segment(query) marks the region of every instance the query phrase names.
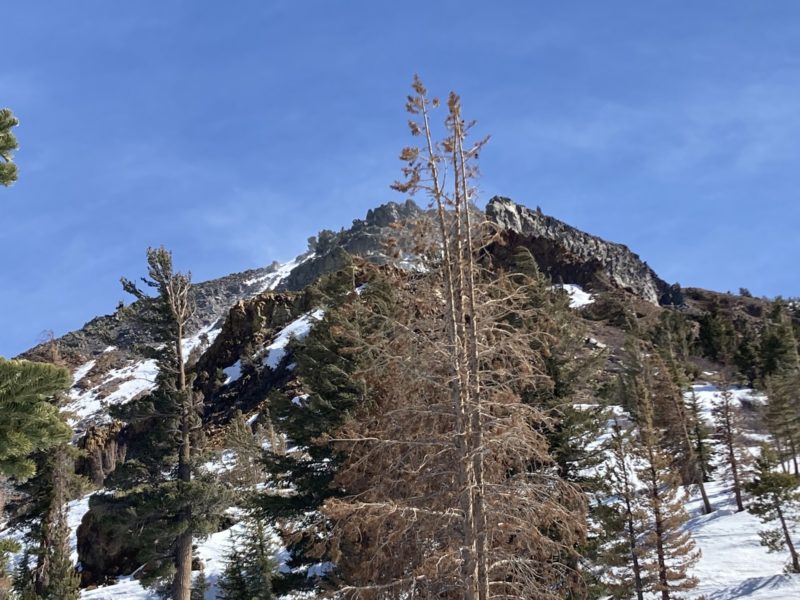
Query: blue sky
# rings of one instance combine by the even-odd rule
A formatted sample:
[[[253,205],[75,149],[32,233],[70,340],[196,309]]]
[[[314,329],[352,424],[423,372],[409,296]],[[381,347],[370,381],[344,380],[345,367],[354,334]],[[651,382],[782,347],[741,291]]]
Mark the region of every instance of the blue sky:
[[[110,313],[123,296],[118,279],[143,275],[145,247],[163,244],[172,249],[178,265],[201,280],[294,257],[317,230],[346,226],[378,203],[401,199],[387,187],[399,174],[398,150],[408,142],[403,105],[412,73],[419,72],[433,93],[460,92],[466,111],[492,139],[482,156],[482,203],[495,194],[509,196],[590,232],[631,246],[666,280],[725,291],[747,286],[755,295],[799,296],[800,206],[800,5],[793,1],[508,2],[244,1],[226,3],[202,1],[8,0],[4,3],[4,57],[0,67],[0,106],[10,106],[18,116],[20,182],[0,193],[0,355],[12,356],[37,342],[43,330],[70,331],[97,315]]]

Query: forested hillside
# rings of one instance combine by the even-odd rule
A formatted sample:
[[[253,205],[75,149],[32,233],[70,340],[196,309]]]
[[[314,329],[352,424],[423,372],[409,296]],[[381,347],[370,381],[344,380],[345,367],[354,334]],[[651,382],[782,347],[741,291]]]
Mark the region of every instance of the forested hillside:
[[[0,454],[4,507],[0,568],[0,598],[63,600],[78,598],[266,599],[271,598],[527,598],[800,598],[797,519],[800,499],[800,302],[688,288],[665,282],[633,252],[500,196],[479,210],[475,179],[485,138],[476,137],[455,93],[439,102],[416,79],[407,107],[413,144],[401,151],[402,175],[392,186],[404,200],[377,207],[347,229],[319,232],[296,260],[197,284],[175,268],[167,248],[148,248],[141,282],[121,281],[130,300],[78,330],[0,363]]]

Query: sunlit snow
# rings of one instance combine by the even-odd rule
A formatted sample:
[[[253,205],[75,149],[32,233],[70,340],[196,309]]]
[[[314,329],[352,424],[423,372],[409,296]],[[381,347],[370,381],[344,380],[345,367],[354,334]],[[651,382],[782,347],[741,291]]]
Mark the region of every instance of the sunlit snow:
[[[302,339],[308,334],[314,321],[318,321],[323,318],[324,312],[322,309],[317,309],[302,316],[285,327],[278,333],[271,344],[266,349],[266,354],[264,360],[264,364],[272,369],[276,368],[285,355],[285,349],[291,339]]]
[[[575,284],[559,284],[552,287],[562,289],[570,296],[570,308],[578,308],[590,304],[594,302],[594,297],[589,293],[585,291],[579,286]]]
[[[314,253],[301,255],[288,262],[281,265],[274,271],[265,275],[259,277],[248,279],[244,281],[245,285],[258,286],[259,293],[261,292],[274,289],[284,281],[297,266],[315,257]]]
[[[106,407],[128,401],[140,393],[152,390],[155,386],[158,369],[156,361],[152,359],[146,359],[118,369],[114,369],[105,374],[100,382],[91,389],[85,390],[75,387],[70,390],[69,395],[71,401],[65,406],[65,410],[73,414],[74,422],[79,422],[100,412]],[[101,388],[106,385],[113,387],[113,391],[101,397]],[[108,420],[107,415],[103,415],[102,420]]]

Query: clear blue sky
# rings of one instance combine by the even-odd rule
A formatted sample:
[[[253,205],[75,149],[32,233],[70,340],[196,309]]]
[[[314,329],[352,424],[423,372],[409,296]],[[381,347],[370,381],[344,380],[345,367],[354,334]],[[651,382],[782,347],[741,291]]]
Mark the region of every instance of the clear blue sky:
[[[793,0],[516,2],[236,1],[7,0],[3,5],[3,58],[0,64],[0,106],[10,106],[18,116],[20,182],[0,194],[0,355],[12,356],[35,343],[45,328],[63,334],[97,315],[111,312],[123,296],[117,279],[144,274],[144,248],[164,243],[197,281],[294,257],[318,229],[346,226],[372,206],[398,197],[387,186],[398,174],[397,152],[408,141],[403,104],[412,74],[418,71],[433,92],[460,91],[467,112],[493,140],[482,156],[483,200],[503,194],[603,237],[630,245],[667,280],[725,291],[747,286],[755,295],[800,295],[800,201],[800,4]]]

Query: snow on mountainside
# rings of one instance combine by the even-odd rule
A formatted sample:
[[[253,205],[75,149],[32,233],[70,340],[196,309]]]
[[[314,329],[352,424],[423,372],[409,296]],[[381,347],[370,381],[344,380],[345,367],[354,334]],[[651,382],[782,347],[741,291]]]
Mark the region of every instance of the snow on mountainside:
[[[757,518],[746,512],[736,513],[729,484],[719,481],[711,481],[706,487],[715,511],[711,514],[703,516],[701,499],[696,494],[687,500],[686,507],[691,517],[687,526],[701,552],[701,559],[692,571],[700,580],[699,587],[688,596],[692,598],[703,596],[708,600],[731,600],[750,597],[755,600],[794,600],[800,597],[800,575],[783,573],[787,558],[783,553],[771,554],[761,545],[758,535],[761,525]],[[214,534],[198,545],[197,555],[204,561],[206,575],[211,585],[205,600],[217,599],[215,581],[224,568],[224,557],[239,524],[230,529]],[[85,600],[154,600],[158,597],[141,587],[138,582],[130,578],[121,578],[118,583],[82,592],[81,598]],[[687,398],[694,392],[705,414],[719,394],[719,389],[703,381],[692,386]],[[733,395],[741,402],[763,402],[764,396],[746,388],[737,388]],[[77,527],[81,510],[86,511],[86,499],[70,503],[70,526]],[[610,411],[623,423],[629,422],[625,413],[618,407],[610,407]],[[286,559],[285,552],[278,552],[277,557],[281,563]],[[283,600],[297,599],[294,595]],[[279,544],[279,539],[274,537],[275,544]]]
[[[769,553],[760,543],[758,531],[763,527],[756,517],[747,512],[736,513],[731,490],[723,483],[714,480],[706,486],[709,497],[716,510],[708,515],[702,515],[702,500],[697,496],[687,503],[687,508],[693,517],[687,525],[702,555],[692,572],[699,580],[699,584],[689,597],[696,598],[704,595],[709,600],[731,600],[743,598],[758,600],[797,600],[800,596],[800,574],[788,574],[783,572],[787,561],[786,553]]]
[[[155,360],[150,359],[142,360],[128,359],[123,366],[110,369],[101,374],[99,381],[92,381],[90,385],[84,385],[86,379],[98,365],[99,358],[93,358],[76,368],[73,374],[73,386],[69,392],[70,401],[64,409],[71,414],[72,425],[79,431],[83,430],[88,423],[95,424],[108,422],[107,408],[112,405],[123,404],[142,394],[150,391],[155,387],[158,370]],[[302,255],[257,278],[245,280],[245,284],[252,287],[255,293],[271,290],[282,284],[295,268],[314,257],[314,253]],[[212,343],[221,330],[218,317],[211,324],[201,328],[182,342],[184,356],[188,356],[194,351]],[[117,348],[109,345],[100,355],[116,352]],[[288,336],[283,345],[288,341]]]
[[[800,574],[783,573],[789,556],[784,552],[771,553],[761,544],[758,532],[764,527],[755,516],[747,512],[737,512],[732,490],[728,482],[720,480],[721,467],[712,481],[705,485],[714,510],[711,514],[703,515],[703,506],[699,491],[689,492],[685,507],[691,518],[686,526],[701,553],[701,558],[690,573],[699,579],[699,586],[685,597],[690,598],[703,597],[707,600],[732,600],[742,598],[751,598],[761,600],[795,600],[800,598]],[[720,389],[706,382],[697,382],[684,395],[688,403],[694,393],[701,410],[701,414],[711,422],[711,406],[720,399]],[[632,422],[629,415],[619,406],[605,407],[609,418],[606,432],[592,444],[599,446],[610,438],[615,422],[623,428],[629,428]],[[732,390],[734,402],[741,406],[750,403],[763,404],[767,397],[748,388],[736,388]],[[747,448],[754,457],[758,452],[758,446],[764,435],[744,432],[751,442]],[[599,405],[578,405],[585,410],[598,409]],[[631,473],[634,485],[641,486],[635,473]],[[646,595],[647,600],[658,600],[660,595]],[[796,528],[794,534],[800,534],[800,528]],[[598,470],[602,471],[606,468],[601,465]]]
[[[197,285],[200,318],[182,344],[186,355],[214,356],[209,346],[240,339],[241,344],[209,364],[206,382],[215,394],[221,390],[222,403],[245,397],[249,425],[254,425],[266,411],[257,404],[267,395],[266,387],[259,388],[252,382],[270,384],[293,368],[286,359],[292,339],[302,339],[323,316],[324,310],[292,301],[303,294],[268,294],[265,301],[258,294],[272,290],[298,291],[322,274],[341,268],[340,249],[381,262],[383,238],[395,218],[419,214],[407,206],[387,205],[371,212],[365,221],[355,220],[353,228],[322,238],[312,250],[284,264],[233,275]],[[603,307],[606,273],[611,275],[612,286],[647,302],[652,310],[661,310],[657,304],[667,285],[624,246],[610,244],[525,209],[515,209],[505,200],[496,202],[492,213],[498,223],[510,229],[512,242],[527,245],[542,262],[542,269],[557,285],[569,295],[570,304],[582,317]],[[689,526],[703,555],[694,572],[700,579],[700,588],[689,597],[705,595],[708,600],[743,598],[800,598],[800,576],[782,574],[785,559],[782,554],[768,554],[758,541],[759,520],[747,513],[734,513],[727,485],[715,480],[707,488],[717,509],[712,515],[701,515],[699,499],[692,497],[686,503],[692,517]],[[145,338],[119,314],[95,319],[83,330],[65,336],[67,348],[79,352],[67,407],[77,433],[84,433],[92,426],[109,424],[108,407],[123,404],[154,389],[158,371],[155,361],[138,356],[135,349]],[[211,587],[205,597],[209,600],[216,598],[214,582],[224,567],[224,557],[236,525],[197,544],[197,554],[203,561]],[[80,598],[102,600],[148,600],[157,598],[130,577],[123,577],[115,584],[82,591]],[[234,312],[232,306],[252,308],[261,301],[275,313],[256,307],[252,321],[261,337],[243,340],[238,330],[226,331]],[[707,382],[697,382],[686,395],[694,394],[705,419],[711,421],[711,408],[720,390]],[[76,550],[76,530],[87,509],[90,495],[69,504],[70,544]],[[765,397],[742,387],[731,390],[740,407],[764,405]],[[599,326],[591,332],[604,342],[590,337],[586,343],[594,348],[615,350],[614,341],[602,336],[609,330]],[[414,256],[403,250],[398,266],[411,270],[422,269]],[[299,390],[290,403],[302,410],[309,396]],[[210,471],[224,470],[230,457],[223,454],[216,464],[207,465]],[[630,422],[621,407],[610,407],[624,424]],[[600,251],[604,266],[598,268],[592,256]],[[765,436],[752,433],[753,450]],[[257,341],[254,362],[253,347],[244,342]],[[496,248],[498,261],[502,263],[502,248]],[[549,243],[555,248],[537,255]],[[599,446],[607,435],[591,443]],[[243,320],[252,316],[242,309]],[[213,427],[226,422],[221,417]]]

